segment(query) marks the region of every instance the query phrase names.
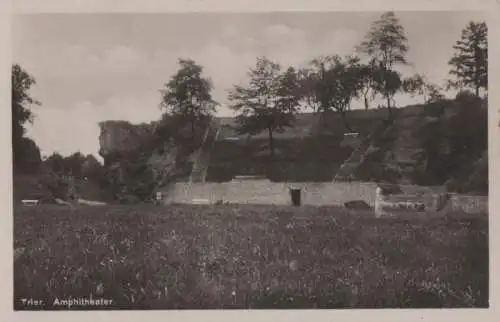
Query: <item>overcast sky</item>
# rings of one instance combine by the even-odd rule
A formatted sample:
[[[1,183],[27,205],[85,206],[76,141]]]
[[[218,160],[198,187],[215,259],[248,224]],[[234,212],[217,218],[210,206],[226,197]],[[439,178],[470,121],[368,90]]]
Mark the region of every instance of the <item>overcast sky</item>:
[[[318,55],[351,53],[354,47],[362,41],[371,23],[380,16],[380,12],[360,13],[206,14],[71,14],[19,15],[14,18],[13,59],[36,78],[37,84],[31,94],[44,105],[33,108],[36,115],[35,123],[29,130],[29,134],[40,147],[44,155],[57,151],[65,156],[77,151],[98,155],[99,120],[126,120],[134,123],[147,122],[159,118],[160,89],[175,71],[180,57],[193,59],[204,66],[206,75],[211,77],[214,84],[214,98],[222,104],[218,114],[224,116],[231,115],[225,106],[227,91],[232,85],[245,81],[246,71],[254,65],[257,56],[265,55],[285,66],[291,65],[299,67]],[[409,40],[410,49],[408,58],[414,65],[407,71],[423,73],[431,81],[442,84],[447,76],[449,59],[453,51],[452,46],[459,37],[462,28],[471,20],[484,20],[480,13],[464,12],[397,12]],[[413,103],[410,98],[400,98],[398,104]]]

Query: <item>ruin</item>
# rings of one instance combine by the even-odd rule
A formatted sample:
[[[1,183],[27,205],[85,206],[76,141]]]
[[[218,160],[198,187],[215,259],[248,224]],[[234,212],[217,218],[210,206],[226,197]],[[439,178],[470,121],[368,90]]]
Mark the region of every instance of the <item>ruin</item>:
[[[353,131],[347,132],[342,128],[320,129],[314,115],[304,114],[299,117],[296,126],[275,135],[275,162],[270,159],[268,139],[264,133],[252,136],[239,134],[234,128],[234,118],[216,118],[206,129],[199,149],[186,156],[189,167],[179,179],[157,188],[154,195],[155,202],[165,204],[265,204],[302,206],[307,205],[325,206],[330,205],[344,206],[356,202],[367,205],[380,215],[401,211],[423,212],[439,211],[447,202],[453,210],[460,209],[467,212],[481,212],[487,210],[487,197],[447,195],[443,187],[426,187],[397,184],[398,191],[387,192],[387,187],[374,180],[358,180],[354,174],[372,152],[377,150],[370,139],[376,123],[366,116],[358,120],[360,125]],[[115,144],[120,151],[138,144],[149,135],[155,124],[151,124],[149,131],[144,125],[127,140],[114,138],[121,135],[120,128],[116,131],[103,131],[101,138],[102,152],[114,151]],[[159,162],[156,168],[179,170],[174,147],[167,147],[164,154],[155,155]],[[390,165],[400,165],[404,171],[404,162],[399,158]],[[409,109],[411,116],[422,112]]]

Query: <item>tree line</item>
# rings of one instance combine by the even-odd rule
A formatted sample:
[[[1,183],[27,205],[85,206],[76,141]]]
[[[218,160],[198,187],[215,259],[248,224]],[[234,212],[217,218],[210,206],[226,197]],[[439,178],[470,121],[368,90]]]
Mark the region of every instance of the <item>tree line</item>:
[[[470,22],[463,29],[454,47],[454,55],[449,59],[450,79],[442,86],[429,82],[423,75],[417,74],[406,77],[396,70],[397,66],[408,65],[407,54],[410,49],[405,31],[394,12],[386,12],[377,20],[372,23],[363,41],[355,48],[355,52],[349,56],[332,55],[319,57],[310,61],[307,67],[298,69],[292,66],[286,67],[263,56],[256,59],[255,67],[249,68],[247,85],[235,85],[228,93],[229,107],[236,112],[236,130],[242,134],[253,134],[267,132],[270,151],[274,155],[274,134],[294,125],[295,116],[306,107],[317,113],[337,112],[342,116],[347,130],[351,130],[346,116],[354,100],[361,100],[368,110],[377,98],[384,100],[389,119],[394,118],[392,110],[396,107],[395,96],[399,93],[406,93],[412,96],[422,96],[425,104],[445,99],[443,92],[451,89],[472,90],[475,96],[485,98],[487,94],[487,27],[485,22]],[[189,126],[194,140],[199,122],[205,122],[215,115],[220,104],[213,99],[213,81],[203,74],[203,67],[190,59],[179,59],[179,69],[161,89],[161,107],[167,115],[174,117],[180,124]],[[17,64],[12,67],[12,137],[14,169],[27,169],[32,167],[32,162],[41,159],[39,149],[25,134],[25,126],[33,121],[32,104],[41,105],[29,93],[31,87],[36,84],[34,77]]]
[[[294,125],[295,116],[306,107],[317,113],[337,112],[341,115],[347,130],[351,130],[346,116],[354,100],[363,100],[365,109],[369,109],[377,98],[383,99],[389,120],[393,119],[393,110],[396,106],[395,97],[398,93],[406,93],[413,97],[422,96],[425,104],[445,100],[444,92],[454,88],[460,91],[473,90],[476,97],[487,96],[487,27],[485,22],[469,22],[462,31],[460,38],[453,47],[455,52],[449,61],[450,77],[443,86],[429,82],[421,73],[405,77],[397,70],[397,66],[409,65],[407,55],[410,48],[405,31],[399,20],[393,12],[386,12],[377,20],[373,22],[363,41],[356,47],[354,54],[345,56],[333,55],[319,57],[310,61],[307,67],[298,69],[292,66],[284,67],[264,56],[257,58],[255,66],[249,69],[247,85],[235,85],[229,92],[228,99],[230,108],[237,113],[236,120],[238,133],[251,135],[263,132],[268,133],[270,153],[274,154],[274,134]],[[210,78],[202,76],[203,68],[192,60],[180,59],[180,70],[172,78],[162,91],[162,105],[168,113],[178,116],[192,126],[194,136],[194,123],[214,115],[219,104],[212,99],[213,86]]]

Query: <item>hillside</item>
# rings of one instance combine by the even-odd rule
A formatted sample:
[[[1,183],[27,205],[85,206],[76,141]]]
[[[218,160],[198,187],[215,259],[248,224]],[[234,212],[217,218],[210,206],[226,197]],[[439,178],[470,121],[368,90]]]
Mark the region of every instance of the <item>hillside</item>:
[[[270,158],[268,137],[266,133],[261,133],[253,136],[241,135],[236,132],[234,119],[226,118],[220,119],[220,130],[212,151],[206,180],[214,182],[230,181],[235,175],[264,175],[273,181],[332,181],[337,170],[353,151],[356,147],[356,142],[346,142],[344,135],[348,131],[341,117],[337,113],[322,114],[305,113],[297,115],[293,128],[286,128],[283,132],[274,134],[275,158]],[[362,137],[368,135],[379,122],[381,111],[353,111],[348,113],[349,126],[352,132],[358,133]]]
[[[174,181],[211,182],[231,181],[237,175],[252,175],[265,176],[274,181],[306,181],[323,182],[335,180],[376,181],[387,181],[396,183],[445,186],[451,191],[483,194],[487,193],[487,111],[483,102],[469,97],[430,104],[409,106],[395,110],[394,122],[387,122],[387,109],[357,110],[346,113],[351,131],[359,134],[355,140],[348,140],[347,130],[343,120],[337,113],[321,114],[298,114],[295,126],[275,135],[275,157],[270,157],[267,134],[263,133],[253,136],[241,135],[236,132],[233,118],[215,118],[209,127],[200,126],[196,142],[187,147],[186,142],[192,142],[172,135],[173,122],[163,120],[167,134],[159,135],[159,122],[136,126],[119,121],[102,123],[101,154],[115,181],[113,186],[122,190],[113,193],[124,195],[141,195],[140,186],[149,185],[148,191]]]
[[[465,98],[424,105],[415,105],[397,109],[393,123],[385,122],[387,114],[386,109],[350,111],[347,116],[350,128],[359,134],[358,142],[346,144],[346,128],[341,117],[334,113],[324,115],[300,114],[294,127],[276,135],[277,156],[269,162],[267,138],[265,134],[249,137],[238,135],[232,127],[234,120],[223,119],[219,136],[212,152],[207,181],[228,181],[236,175],[265,175],[273,181],[374,181],[378,182],[385,181],[404,184],[435,185],[445,185],[452,191],[485,194],[487,190],[487,113],[482,101],[471,98]]]
[[[364,142],[365,154],[353,168],[351,174],[355,180],[370,181],[389,181],[399,183],[410,183],[422,185],[446,185],[450,191],[486,194],[488,189],[487,150],[487,109],[480,100],[455,100],[421,106],[419,113],[408,113],[408,109],[401,109],[393,123],[382,127]]]

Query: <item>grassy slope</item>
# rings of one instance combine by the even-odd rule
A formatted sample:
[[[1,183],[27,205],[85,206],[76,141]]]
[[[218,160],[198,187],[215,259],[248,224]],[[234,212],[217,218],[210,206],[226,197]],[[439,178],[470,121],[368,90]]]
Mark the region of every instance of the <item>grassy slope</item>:
[[[24,297],[38,298],[100,296],[113,299],[119,305],[133,305],[137,308],[273,308],[295,307],[299,308],[390,307],[486,307],[488,303],[488,241],[487,218],[482,216],[451,215],[437,217],[431,214],[397,219],[374,219],[371,213],[351,213],[337,208],[308,208],[240,206],[182,206],[169,208],[143,205],[134,207],[113,206],[101,208],[82,207],[72,210],[51,206],[16,208],[14,220],[14,248],[24,247],[28,250],[14,263],[14,292],[17,299]]]
[[[320,137],[311,137],[296,139],[283,139],[274,141],[276,154],[273,164],[268,162],[268,143],[266,139],[253,139],[247,143],[223,142],[216,142],[212,152],[207,175],[207,181],[229,181],[235,175],[267,174],[272,181],[331,181],[336,170],[351,153],[352,148],[339,146],[343,137],[326,136]]]
[[[395,124],[387,128],[375,138],[373,136],[375,128],[381,127],[387,113],[386,109],[374,110],[355,110],[346,114],[349,124],[353,131],[372,138],[371,142],[378,150],[372,149],[373,153],[352,166],[350,172],[357,180],[370,181],[390,180],[396,182],[429,185],[441,185],[453,176],[460,177],[464,172],[463,184],[467,184],[475,169],[474,164],[481,154],[469,146],[463,149],[456,146],[452,156],[437,156],[430,141],[444,145],[438,148],[442,154],[444,146],[450,148],[449,138],[459,136],[457,132],[461,127],[450,128],[455,114],[462,108],[466,110],[476,106],[478,102],[460,101],[447,101],[440,104],[414,105],[394,110],[396,117]],[[296,126],[276,135],[276,144],[278,152],[277,165],[272,166],[266,165],[265,158],[256,156],[259,151],[256,147],[267,143],[266,133],[259,133],[246,144],[246,136],[240,136],[240,142],[218,142],[213,150],[208,173],[207,181],[228,181],[235,175],[270,173],[268,177],[275,181],[331,181],[335,173],[344,160],[348,158],[351,149],[341,149],[337,143],[346,130],[343,120],[338,114],[333,113],[326,115],[302,114],[298,116]],[[478,140],[480,125],[483,119],[478,119],[477,112],[470,112],[475,121],[469,130]],[[238,136],[231,128],[222,128],[219,139]],[[444,164],[441,158],[452,160],[459,159],[462,166],[456,169]],[[429,133],[442,133],[447,139],[429,139]],[[234,120],[224,119],[224,124],[235,125]],[[443,108],[447,111],[441,117],[439,123],[437,118]],[[479,178],[473,178],[480,183],[483,172],[477,171]],[[315,135],[321,135],[318,140]]]
[[[273,164],[269,164],[265,155],[268,151],[268,137],[264,132],[254,136],[247,143],[245,135],[238,135],[232,128],[223,126],[219,134],[219,140],[214,146],[211,156],[207,177],[207,181],[230,181],[234,175],[267,174],[272,181],[331,181],[339,167],[352,151],[351,147],[340,147],[346,129],[341,116],[335,113],[321,116],[308,113],[297,115],[295,126],[287,129],[282,133],[275,133],[275,147],[277,155]],[[381,120],[381,111],[353,111],[348,113],[349,124],[353,131],[366,135]],[[235,126],[234,120],[225,117],[222,123],[229,126]],[[221,141],[229,137],[239,137],[241,141]]]

